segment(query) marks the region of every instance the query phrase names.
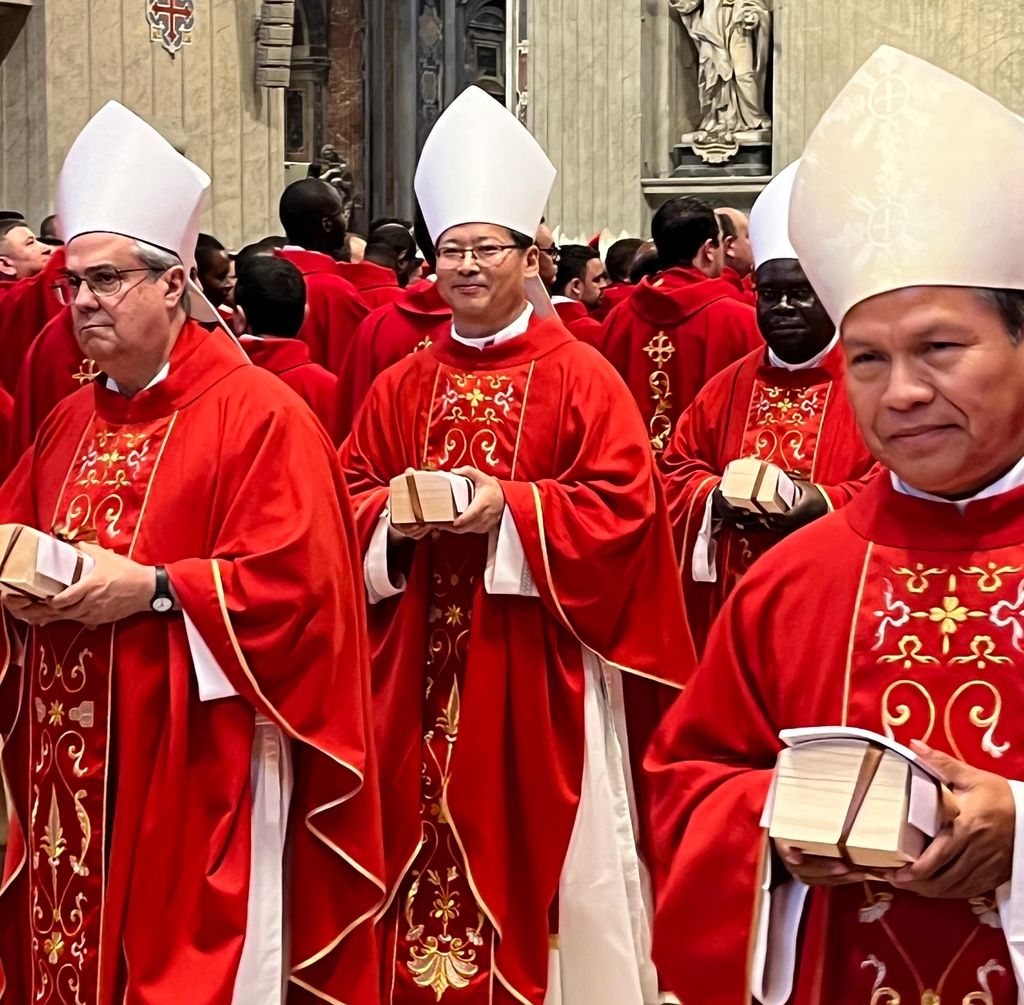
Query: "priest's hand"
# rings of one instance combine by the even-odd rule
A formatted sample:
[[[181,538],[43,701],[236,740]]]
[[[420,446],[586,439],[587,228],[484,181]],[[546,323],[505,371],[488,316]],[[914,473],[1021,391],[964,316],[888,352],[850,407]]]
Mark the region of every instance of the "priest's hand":
[[[916,863],[889,872],[885,878],[894,886],[929,898],[966,899],[990,893],[1011,878],[1012,872],[1016,814],[1015,801],[1008,782],[1001,776],[970,766],[915,740],[912,745],[915,751],[939,776],[950,789],[959,814],[941,830]]]
[[[474,498],[464,513],[456,519],[449,529],[452,532],[462,534],[487,534],[499,527],[505,507],[504,494],[499,480],[473,467],[467,466],[454,469],[453,473],[470,479],[475,487]]]
[[[800,493],[799,498],[788,512],[767,517],[771,529],[788,535],[803,526],[820,518],[829,512],[829,506],[821,489],[809,481],[795,480]]]
[[[792,876],[811,886],[836,886],[864,882],[868,877],[864,870],[848,866],[841,860],[836,858],[805,855],[798,847],[776,839],[774,845],[780,859]]]
[[[50,621],[72,620],[91,628],[121,620],[141,612],[148,612],[156,587],[156,572],[153,566],[144,566],[116,553],[91,544],[79,544],[79,548],[94,560],[95,566],[77,583],[49,600]]]
[[[729,526],[742,531],[762,532],[768,529],[767,521],[763,516],[735,506],[728,502],[722,494],[720,485],[713,490],[713,509],[716,516]]]

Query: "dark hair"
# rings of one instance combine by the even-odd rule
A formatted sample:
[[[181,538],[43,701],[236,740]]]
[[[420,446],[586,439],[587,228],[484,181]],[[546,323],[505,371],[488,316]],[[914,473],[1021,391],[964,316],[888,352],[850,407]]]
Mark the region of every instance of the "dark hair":
[[[392,251],[396,260],[404,254],[407,257],[416,257],[416,243],[408,227],[404,226],[400,223],[394,222],[384,224],[371,230],[367,248],[367,252],[370,248],[384,245]]]
[[[401,218],[393,217],[383,217],[372,221],[369,226],[368,230],[368,234],[372,236],[376,230],[389,225],[399,225],[407,230],[411,231],[413,226],[412,222]]]
[[[1024,291],[1007,289],[992,289],[980,288],[975,291],[987,303],[996,308],[1006,328],[1011,341],[1015,345],[1019,345],[1024,337]]]
[[[678,265],[690,265],[704,244],[710,240],[714,247],[718,247],[721,228],[717,214],[707,203],[694,197],[678,197],[668,201],[657,211],[652,222],[652,237],[658,249],[658,256],[663,268],[668,268]]]
[[[272,255],[274,250],[285,247],[288,243],[287,238],[282,236],[269,236],[244,247],[235,255],[236,275],[252,257],[261,255],[266,256]]]
[[[0,242],[4,241],[12,230],[17,228],[28,227],[24,219],[5,219],[0,221]]]
[[[225,251],[223,244],[216,238],[208,234],[200,233],[197,238],[195,252],[196,264],[200,273],[206,272],[211,266],[215,253]]]
[[[628,281],[631,266],[637,252],[644,242],[638,238],[626,238],[615,242],[609,248],[605,257],[605,262],[610,278],[613,282],[623,283]]]
[[[324,237],[323,219],[337,213],[341,204],[341,197],[335,188],[321,179],[308,177],[292,183],[283,191],[279,206],[279,216],[290,243],[318,251]],[[336,237],[338,246],[344,243],[345,230],[341,227],[339,219]]]
[[[556,278],[552,287],[552,294],[564,297],[566,288],[575,279],[584,279],[590,261],[601,258],[598,250],[585,245],[564,245],[560,247]]]
[[[637,285],[645,278],[652,278],[663,269],[656,251],[652,249],[650,253],[634,259],[630,271],[630,284]]]
[[[306,289],[302,275],[295,265],[287,260],[274,256],[254,255],[239,268],[235,290],[235,302],[244,311],[253,335],[292,338],[297,335],[304,321],[306,301]]]
[[[738,233],[734,222],[732,218],[728,213],[716,211],[723,238],[730,238],[734,239],[738,237]]]

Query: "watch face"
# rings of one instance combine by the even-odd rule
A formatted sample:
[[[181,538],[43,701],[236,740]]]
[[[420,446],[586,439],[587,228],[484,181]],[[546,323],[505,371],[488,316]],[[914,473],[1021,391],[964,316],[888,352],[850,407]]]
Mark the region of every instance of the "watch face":
[[[168,597],[158,597],[152,601],[151,605],[153,610],[158,613],[166,613],[172,610],[173,606],[173,600]]]

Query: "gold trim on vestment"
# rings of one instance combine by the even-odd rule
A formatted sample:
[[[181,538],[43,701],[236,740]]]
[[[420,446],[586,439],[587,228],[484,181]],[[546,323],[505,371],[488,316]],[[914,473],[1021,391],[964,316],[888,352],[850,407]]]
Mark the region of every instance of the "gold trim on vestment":
[[[179,413],[177,409],[173,414],[164,435],[157,457],[155,461],[148,481],[145,495],[140,510],[132,541],[129,547],[127,558],[132,558],[142,525],[152,488],[165,450],[176,422]]]
[[[426,467],[429,449],[429,440],[433,417],[433,407],[436,396],[436,391],[442,369],[442,365],[438,363],[432,387],[426,425],[424,441],[424,447],[421,464],[422,469]]]
[[[509,477],[509,481],[515,481],[520,443],[525,420],[529,392],[536,364],[536,360],[531,361],[529,372],[523,394],[513,458]]]
[[[828,407],[832,397],[832,393],[834,386],[834,381],[830,379],[819,421],[815,444],[814,454],[812,458],[810,475],[808,479],[813,484],[815,479],[818,462],[821,453],[820,449],[820,445],[824,428]],[[828,509],[832,510],[831,502]]]
[[[572,627],[555,591],[546,545],[543,511],[539,490],[535,483],[529,482],[534,496],[539,534],[539,540],[547,583],[552,599],[565,627],[584,648],[592,652],[607,665],[628,673],[654,681],[681,691],[683,685],[616,663],[586,645]]]
[[[843,695],[843,702],[841,722],[841,726],[847,726],[849,699],[852,669],[858,621],[865,585],[867,573],[874,546],[873,542],[868,542],[865,553],[864,560],[855,602],[848,646]]]

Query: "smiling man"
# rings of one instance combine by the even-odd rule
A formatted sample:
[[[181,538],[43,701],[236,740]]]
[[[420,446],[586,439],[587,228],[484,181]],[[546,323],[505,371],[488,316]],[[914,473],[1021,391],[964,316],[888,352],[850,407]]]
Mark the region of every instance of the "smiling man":
[[[199,326],[216,314],[188,278],[208,177],[133,113],[111,101],[88,124],[68,153],[56,193],[68,258],[58,281],[80,349],[102,372],[55,408],[3,487],[0,522],[24,524],[73,543],[95,563],[77,583],[43,603],[3,589],[4,658],[0,686],[4,778],[11,818],[0,901],[0,1002],[188,1002],[197,1005],[281,1005],[290,984],[289,1003],[334,1000],[374,1005],[372,918],[383,897],[380,821],[368,732],[368,670],[361,590],[349,502],[331,444],[306,407],[276,377],[250,364],[228,333]],[[295,852],[286,874],[285,845]]]
[[[654,956],[679,999],[710,1005],[785,1005],[945,1002],[1015,1005],[1024,977],[1024,500],[1024,275],[1020,259],[984,249],[993,227],[1010,225],[1015,248],[1024,236],[1024,200],[1015,179],[1024,161],[1024,121],[969,85],[905,53],[883,46],[854,77],[815,129],[797,173],[790,214],[790,236],[807,277],[841,332],[850,401],[869,448],[886,467],[849,505],[780,543],[744,577],[718,617],[696,678],[663,726],[647,761],[656,792],[654,822],[660,893]],[[760,824],[784,727],[860,726],[913,746],[950,786],[957,813],[913,865],[872,875],[785,845],[772,846]]]
[[[416,178],[417,195],[436,248],[438,291],[451,308],[453,324],[429,346],[389,368],[375,383],[341,452],[364,549],[374,670],[376,739],[382,762],[390,908],[381,920],[382,994],[387,1005],[513,1005],[654,1005],[659,987],[651,965],[629,769],[630,739],[642,750],[643,725],[626,736],[622,692],[636,714],[639,699],[671,698],[673,690],[644,676],[680,685],[693,665],[666,515],[643,427],[621,380],[593,348],[576,341],[555,317],[539,319],[526,298],[540,268],[536,232],[555,172],[543,151],[518,120],[483,91],[471,86],[440,117],[425,145]],[[410,468],[453,471],[473,480],[476,497],[455,523],[438,528],[390,525],[388,483]]]
[[[676,541],[689,622],[699,652],[720,607],[753,562],[788,534],[850,501],[873,465],[845,394],[845,358],[834,326],[807,278],[787,237],[790,196],[798,162],[779,174],[760,196],[751,213],[750,230],[758,285],[757,320],[766,344],[719,373],[704,388],[682,416],[661,464]],[[758,518],[725,502],[720,489],[726,465],[739,457],[754,457],[774,463],[795,479],[801,493],[794,507],[784,515]]]

